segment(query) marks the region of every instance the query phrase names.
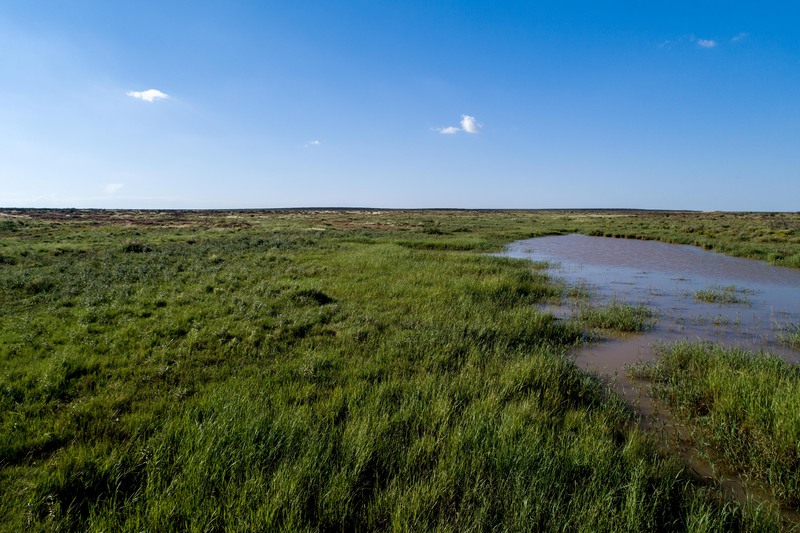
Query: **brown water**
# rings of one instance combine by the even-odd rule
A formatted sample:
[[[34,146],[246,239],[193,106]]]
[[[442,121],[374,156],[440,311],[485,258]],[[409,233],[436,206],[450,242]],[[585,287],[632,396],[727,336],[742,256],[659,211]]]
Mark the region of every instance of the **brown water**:
[[[779,343],[779,334],[794,325],[800,326],[800,271],[772,266],[762,262],[728,257],[691,246],[672,245],[658,242],[572,235],[564,235],[521,240],[509,245],[503,256],[549,262],[551,275],[562,280],[568,285],[588,288],[594,302],[607,303],[614,301],[645,305],[657,311],[660,319],[649,332],[606,339],[583,348],[575,354],[576,363],[583,369],[594,373],[609,381],[640,415],[640,424],[643,428],[660,430],[665,445],[679,452],[696,478],[716,481],[738,499],[754,498],[762,501],[767,497],[758,488],[746,486],[734,473],[716,470],[691,447],[686,428],[675,421],[667,410],[648,395],[649,383],[626,376],[626,366],[655,358],[653,347],[656,343],[684,340],[704,340],[755,351],[769,351],[797,364],[800,353]],[[737,296],[746,299],[747,303],[727,304],[705,303],[694,298],[696,291],[734,285]],[[556,315],[569,316],[575,310],[568,305],[548,308]],[[789,512],[783,516],[792,523],[800,521],[797,513]]]
[[[610,346],[593,346],[598,371],[619,369],[621,364],[651,357],[650,346],[656,341],[695,340],[709,340],[756,351],[767,350],[794,362],[800,361],[800,353],[780,344],[777,336],[793,324],[800,326],[800,271],[771,265],[757,261],[729,257],[689,246],[673,245],[658,242],[572,235],[525,239],[509,245],[504,255],[550,263],[552,275],[565,281],[569,286],[587,286],[593,297],[602,303],[614,300],[651,307],[660,314],[658,322],[650,332],[613,342]],[[737,295],[748,302],[738,304],[720,304],[697,301],[695,291],[734,285]],[[569,307],[554,312],[569,314]]]

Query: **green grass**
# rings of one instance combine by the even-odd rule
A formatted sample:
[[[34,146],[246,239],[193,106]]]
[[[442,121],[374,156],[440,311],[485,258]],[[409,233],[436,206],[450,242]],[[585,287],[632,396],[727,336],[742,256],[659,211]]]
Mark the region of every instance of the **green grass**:
[[[634,373],[655,381],[654,391],[686,422],[697,428],[697,442],[712,455],[738,471],[746,478],[759,482],[780,501],[795,509],[800,509],[800,369],[776,357],[702,343],[680,343],[662,346],[656,363],[637,368]]]
[[[776,335],[778,342],[793,349],[800,349],[800,326],[793,324],[787,324],[781,326],[778,334]]]
[[[127,531],[138,530],[614,530],[775,530],[776,515],[732,503],[713,488],[695,485],[675,458],[658,451],[649,437],[635,429],[630,411],[595,379],[579,371],[566,354],[584,335],[582,323],[558,320],[538,309],[540,303],[561,299],[565,289],[548,278],[540,265],[482,254],[517,238],[578,230],[562,213],[357,211],[132,212],[19,210],[0,229],[0,526],[0,530]]]
[[[733,285],[726,286],[713,286],[706,289],[695,291],[694,298],[699,301],[709,303],[714,303],[734,305],[750,305],[750,300],[744,295],[752,291],[748,289],[739,288]]]
[[[577,316],[577,320],[586,328],[594,328],[607,329],[625,332],[640,332],[649,330],[655,324],[656,316],[653,310],[643,305],[635,305],[614,301],[612,303],[602,306],[582,306]]]

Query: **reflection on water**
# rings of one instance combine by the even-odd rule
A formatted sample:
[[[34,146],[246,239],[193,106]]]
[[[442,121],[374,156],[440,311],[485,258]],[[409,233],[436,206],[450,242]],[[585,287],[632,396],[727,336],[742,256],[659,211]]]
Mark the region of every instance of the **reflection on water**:
[[[657,341],[692,340],[708,340],[757,351],[766,350],[797,362],[800,354],[780,344],[778,337],[781,332],[793,324],[800,326],[800,271],[772,266],[762,262],[729,257],[689,246],[673,245],[658,242],[572,235],[528,239],[511,244],[503,255],[551,263],[551,275],[563,279],[569,286],[582,285],[588,286],[593,297],[601,302],[620,301],[652,307],[660,313],[660,319],[652,331],[621,343],[615,342],[609,347],[595,346],[590,349],[594,360],[593,369],[606,372],[619,369],[621,364],[651,357],[649,346]],[[734,287],[735,296],[743,303],[707,303],[694,298],[697,291],[708,290],[721,292],[720,287]]]

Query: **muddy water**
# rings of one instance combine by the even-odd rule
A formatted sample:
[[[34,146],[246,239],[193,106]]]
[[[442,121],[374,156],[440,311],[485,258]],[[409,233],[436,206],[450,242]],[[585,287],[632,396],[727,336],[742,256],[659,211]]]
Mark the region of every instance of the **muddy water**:
[[[644,305],[657,310],[659,320],[649,332],[606,339],[583,348],[575,355],[578,366],[607,379],[640,415],[640,424],[645,428],[660,428],[666,445],[678,451],[696,477],[715,480],[740,500],[752,497],[763,499],[757,488],[746,487],[734,473],[716,471],[691,447],[686,428],[675,422],[667,410],[649,397],[649,384],[626,376],[626,366],[655,358],[653,347],[656,343],[683,340],[709,340],[728,346],[775,353],[796,364],[800,358],[800,352],[779,344],[780,333],[793,325],[800,326],[800,271],[772,266],[762,262],[728,257],[695,247],[665,244],[659,242],[570,235],[521,240],[509,245],[503,256],[549,262],[551,275],[570,285],[587,288],[593,303],[609,303],[613,301]],[[709,303],[696,300],[696,291],[734,286],[734,294],[744,301],[740,303]],[[569,316],[576,310],[572,305],[549,308],[555,315]],[[785,518],[797,524],[800,516],[790,512]]]
[[[648,358],[650,345],[657,341],[690,340],[710,340],[757,351],[766,350],[780,355],[794,362],[800,360],[800,354],[778,343],[779,334],[792,324],[800,325],[800,271],[772,266],[762,262],[728,257],[695,247],[665,244],[659,242],[569,235],[522,240],[509,245],[504,255],[551,263],[551,275],[562,279],[570,286],[585,286],[596,300],[607,302],[614,300],[646,305],[657,310],[661,317],[651,332],[605,346],[591,347],[598,370],[620,369],[620,364]],[[731,286],[736,288],[735,296],[747,301],[734,304],[701,302],[695,298],[696,291]],[[554,311],[569,314],[569,308]],[[631,361],[631,352],[641,356]]]

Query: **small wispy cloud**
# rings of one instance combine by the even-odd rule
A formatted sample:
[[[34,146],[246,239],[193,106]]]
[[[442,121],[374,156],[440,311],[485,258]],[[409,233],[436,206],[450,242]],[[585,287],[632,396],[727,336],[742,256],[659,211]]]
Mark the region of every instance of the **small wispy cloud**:
[[[304,147],[307,147],[318,146],[322,144],[322,141],[318,140],[311,140],[304,144]]]
[[[716,48],[720,46],[724,46],[729,43],[737,43],[747,38],[750,33],[742,32],[728,39],[719,40],[698,38],[694,35],[688,35],[680,36],[670,40],[665,40],[658,44],[658,48],[670,50],[678,46],[684,45],[688,42],[699,48],[708,49]]]
[[[696,42],[697,45],[702,48],[713,48],[717,46],[718,44],[715,40],[707,39],[697,39]]]
[[[143,91],[130,91],[126,93],[128,96],[148,102],[153,102],[157,100],[164,100],[169,98],[169,95],[158,90],[154,89],[150,89]]]
[[[106,185],[105,185],[104,189],[107,194],[113,194],[115,193],[124,187],[124,184],[118,183],[111,183]]]
[[[475,117],[468,115],[462,115],[462,119],[460,122],[460,127],[454,126],[449,126],[441,128],[434,128],[434,130],[442,134],[452,135],[462,131],[472,134],[477,134],[482,126],[476,121]]]

